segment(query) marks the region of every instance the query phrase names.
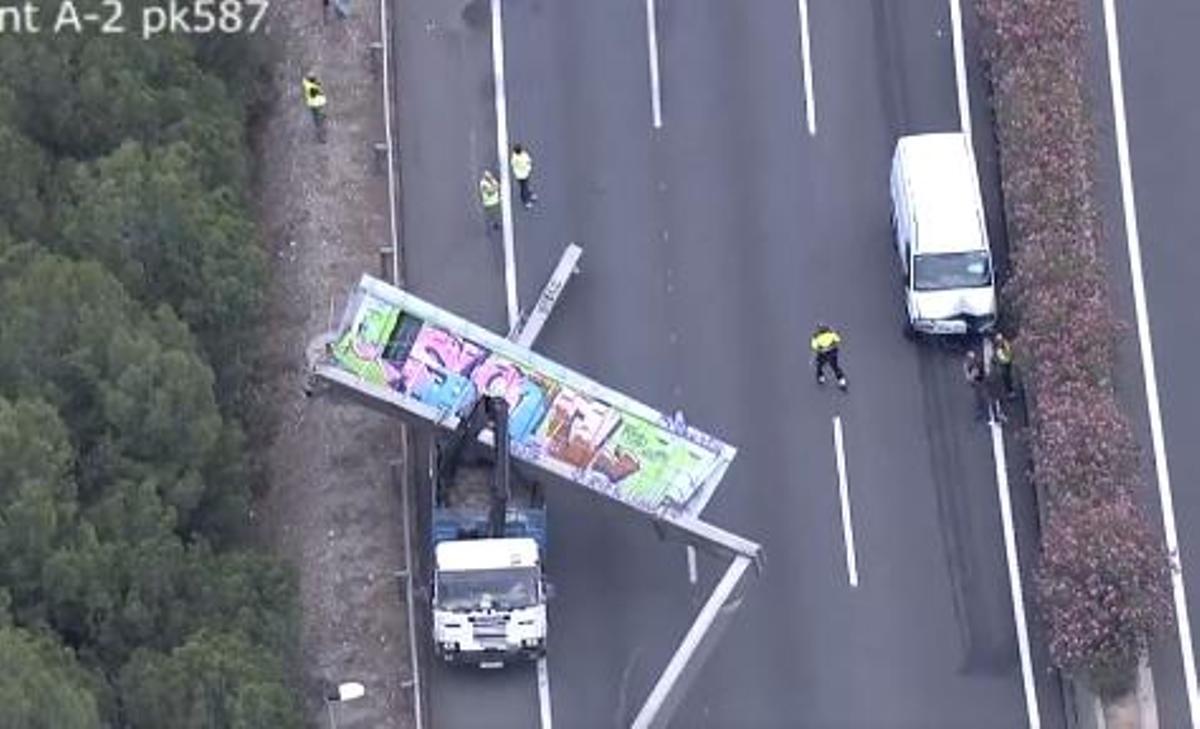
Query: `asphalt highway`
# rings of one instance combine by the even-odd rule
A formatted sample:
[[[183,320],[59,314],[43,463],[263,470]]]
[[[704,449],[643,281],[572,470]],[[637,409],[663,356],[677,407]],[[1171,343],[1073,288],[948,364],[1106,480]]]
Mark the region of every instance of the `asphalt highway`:
[[[690,422],[739,446],[739,456],[704,516],[765,546],[768,564],[678,710],[677,727],[1015,727],[1027,725],[988,430],[973,420],[955,346],[917,345],[902,338],[900,285],[888,222],[887,173],[897,135],[959,128],[948,5],[938,0],[818,4],[809,13],[816,135],[807,132],[797,4],[792,0],[658,2],[656,16],[663,126],[654,130],[645,6],[636,2],[510,0],[503,5],[509,135],[533,150],[538,207],[514,212],[519,300],[532,303],[567,242],[583,246],[582,273],[571,281],[536,349],[662,410],[684,409]],[[413,0],[398,7],[397,45],[406,283],[415,292],[497,331],[506,331],[500,238],[486,238],[473,186],[483,166],[497,166],[488,4]],[[618,508],[563,486],[552,490],[549,570],[558,593],[551,607],[550,681],[554,720],[562,727],[626,726],[722,567],[701,557],[698,584],[689,584],[684,550]],[[429,681],[434,727],[532,727],[537,722],[531,669],[481,675],[434,666]],[[842,330],[849,395],[813,383],[806,340],[818,319]],[[859,582],[849,584],[833,442],[833,416],[842,420]],[[1002,248],[986,110],[973,109],[993,238]],[[1023,567],[1028,576],[1034,507],[1028,486],[1014,473],[1014,503]],[[1062,724],[1058,685],[1034,651],[1042,727]],[[983,104],[974,57],[968,53],[972,104]]]
[[[1194,306],[1190,294],[1200,273],[1199,241],[1192,215],[1200,185],[1200,107],[1192,91],[1200,53],[1194,40],[1200,29],[1200,7],[1182,0],[1164,0],[1153,3],[1119,3],[1117,11],[1130,163],[1147,312],[1153,346],[1165,450],[1179,540],[1179,555],[1192,629],[1191,656],[1184,658],[1178,633],[1172,630],[1153,650],[1152,663],[1159,726],[1183,727],[1192,725],[1183,665],[1200,650],[1195,632],[1200,616],[1200,537],[1191,525],[1200,523],[1200,494],[1195,487],[1195,475],[1200,472],[1200,454],[1191,444],[1200,427],[1200,393],[1192,383],[1200,364],[1200,355],[1195,346]],[[1119,316],[1130,325],[1129,335],[1122,338],[1119,395],[1127,406],[1142,445],[1148,504],[1155,519],[1161,517],[1140,351],[1137,341],[1118,162],[1102,3],[1089,3],[1097,72],[1099,175],[1115,303]]]

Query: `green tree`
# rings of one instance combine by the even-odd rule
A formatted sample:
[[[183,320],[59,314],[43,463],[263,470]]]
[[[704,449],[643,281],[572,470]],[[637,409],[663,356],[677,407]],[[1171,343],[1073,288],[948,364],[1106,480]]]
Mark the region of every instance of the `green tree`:
[[[293,647],[297,621],[295,576],[291,569],[276,561],[245,551],[231,551],[214,554],[202,546],[192,548],[189,572],[183,581],[182,599],[189,605],[196,620],[189,625],[191,630],[204,629],[237,633],[273,652],[285,654]]]
[[[0,46],[0,77],[11,93],[11,121],[55,157],[85,160],[106,156],[126,140],[156,145],[185,141],[199,152],[200,172],[211,186],[227,185],[242,193],[248,180],[244,104],[260,100],[262,84],[253,81],[265,77],[266,45],[258,39],[160,37],[147,42],[133,34],[99,34],[89,32],[27,35]],[[138,17],[143,1],[125,0],[126,17]],[[196,58],[226,77],[206,72]],[[48,3],[40,4],[44,17],[53,13]],[[241,93],[231,93],[226,81],[238,85]]]
[[[132,34],[99,34],[92,28],[79,33],[29,35],[0,46],[0,240],[7,226],[18,241],[34,237],[54,250],[81,259],[96,258],[108,266],[135,297],[152,306],[168,302],[200,337],[218,379],[218,400],[233,413],[244,401],[258,360],[255,339],[265,277],[264,257],[248,212],[249,155],[246,132],[248,106],[262,109],[272,45],[262,34],[251,37],[211,34],[201,37],[163,36],[147,42]],[[147,0],[125,0],[126,18],[137,18]],[[53,17],[59,2],[41,3],[43,17]]]
[[[123,139],[148,135],[168,121],[160,112],[160,104],[149,81],[161,73],[172,60],[168,44],[140,44],[136,38],[113,35],[100,37],[70,33],[51,34],[43,33],[10,41],[0,48],[0,64],[6,84],[13,90],[22,128],[57,157],[87,158],[110,151]]]
[[[154,485],[125,482],[87,514],[75,542],[55,552],[44,569],[45,610],[50,624],[82,653],[112,672],[120,668],[140,646],[166,653],[199,631],[234,632],[252,641],[263,654],[284,655],[291,649],[296,626],[294,578],[291,571],[268,558],[237,551],[214,553],[202,543],[186,547],[171,530],[172,510],[161,503]]]
[[[23,134],[0,113],[0,212],[0,228],[7,228],[11,235],[21,240],[39,237],[45,230],[45,189],[51,173],[50,163],[43,151]],[[10,101],[12,93],[0,86],[0,109],[4,109]]]
[[[134,729],[156,729],[167,726],[183,729],[284,729],[301,726],[300,715],[293,694],[281,680],[282,668],[277,661],[237,634],[204,632],[196,635],[168,655],[147,651],[139,652],[120,674],[119,687],[129,724]]]
[[[255,34],[212,34],[191,36],[195,46],[197,63],[207,71],[219,76],[252,119],[265,110],[271,99],[270,75],[273,64],[279,60],[279,49],[270,36],[260,32]]]
[[[14,92],[20,126],[57,157],[89,158],[107,153],[125,139],[151,139],[171,128],[185,110],[186,95],[179,93],[199,72],[192,60],[193,51],[186,39],[163,37],[147,43],[135,34],[62,33],[29,34],[11,40],[0,49],[0,64],[5,82]],[[42,16],[52,16],[51,3],[41,3]],[[136,1],[125,2],[126,13],[135,12]]]
[[[0,572],[0,727],[144,726],[285,727],[300,725],[294,701],[282,678],[296,630],[295,580],[291,571],[268,558],[232,549],[248,508],[250,474],[242,425],[232,417],[255,365],[266,265],[248,209],[247,107],[262,108],[269,48],[258,39],[164,37],[153,41],[88,32],[32,35],[0,44]],[[53,629],[79,660],[49,639],[22,632],[30,626]],[[148,0],[125,0],[126,18],[135,18]],[[55,15],[59,0],[40,4],[43,19]],[[48,695],[61,704],[45,709]]]
[[[41,577],[44,564],[52,552],[73,530],[76,507],[74,482],[71,471],[74,459],[66,428],[49,405],[40,401],[22,400],[12,403],[0,398],[0,581],[15,595],[19,611],[35,610],[40,605]]]
[[[0,673],[0,726],[13,729],[97,729],[102,726],[96,698],[91,690],[94,682],[75,662],[70,653],[46,638],[18,629],[0,627],[0,664],[5,668]]]
[[[255,230],[236,191],[227,185],[214,186],[203,179],[194,149],[183,142],[149,148],[132,141],[105,158],[77,166],[71,176],[66,202],[59,206],[60,235],[53,248],[77,257],[90,257],[103,263],[135,297],[152,305],[161,302],[169,303],[202,339],[212,361],[223,371],[235,368],[260,316],[266,268]]]
[[[97,264],[75,263],[51,256],[40,256],[0,287],[0,304],[7,315],[0,322],[0,388],[8,392],[37,394],[54,404],[70,428],[81,457],[79,473],[87,497],[94,498],[104,486],[120,479],[152,480],[159,485],[165,502],[177,509],[183,526],[204,494],[203,472],[224,427],[214,399],[212,373],[193,349],[181,346],[187,338],[169,311],[161,308],[149,318]]]
[[[84,523],[76,544],[56,552],[48,562],[45,571],[46,610],[51,625],[70,644],[111,671],[119,668],[139,646],[167,650],[186,638],[189,623],[202,617],[191,613],[196,608],[182,600],[182,581],[186,573],[187,554],[176,535],[165,533],[134,542],[101,539],[96,530]]]

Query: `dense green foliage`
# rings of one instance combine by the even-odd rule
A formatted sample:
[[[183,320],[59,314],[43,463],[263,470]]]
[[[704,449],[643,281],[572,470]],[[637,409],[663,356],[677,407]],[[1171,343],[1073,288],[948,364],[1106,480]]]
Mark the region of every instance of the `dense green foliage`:
[[[254,472],[245,449],[239,406],[251,383],[266,271],[248,202],[247,120],[262,101],[263,44],[236,38],[141,40],[135,35],[45,34],[7,39],[0,47],[0,572],[0,727],[288,727],[300,725],[296,699],[284,676],[295,632],[295,579],[282,566],[243,547],[239,541]]]
[[[1119,328],[1107,295],[1098,200],[1094,184],[1094,139],[1086,87],[1083,9],[1078,0],[979,0],[998,136],[1013,272],[1005,292],[1014,307],[1032,405],[1033,476],[1049,499],[1036,584],[1054,662],[1063,669],[1087,679],[1105,695],[1128,690],[1137,662],[1172,619],[1169,558],[1140,503],[1141,477],[1134,434],[1114,395],[1114,343]]]
[[[52,638],[34,635],[22,629],[4,628],[0,630],[0,664],[6,667],[0,674],[0,722],[3,726],[24,729],[91,729],[101,727],[100,713],[93,691],[94,680],[74,661],[69,652],[58,646]]]
[[[254,650],[254,646],[238,635],[214,635],[199,633],[168,655],[140,651],[122,672],[120,679],[123,694],[128,697],[127,714],[132,729],[151,729],[168,726],[184,729],[205,729],[209,727],[226,727],[230,729],[274,729],[294,723],[294,717],[288,709],[290,698],[287,687],[272,677],[272,666]]]
[[[0,46],[0,121],[0,197],[9,229],[19,241],[32,236],[50,250],[101,261],[138,300],[150,306],[167,302],[200,339],[217,371],[223,401],[238,397],[253,366],[246,353],[255,333],[252,325],[261,299],[266,264],[260,248],[246,243],[255,235],[244,204],[250,178],[246,148],[246,104],[260,101],[254,81],[263,66],[265,41],[236,35],[189,40],[179,37],[145,42],[133,35],[59,34],[28,35]],[[199,64],[202,58],[228,76],[228,80]],[[126,13],[132,17],[139,2],[124,2]],[[43,5],[42,14],[53,18],[51,3]]]

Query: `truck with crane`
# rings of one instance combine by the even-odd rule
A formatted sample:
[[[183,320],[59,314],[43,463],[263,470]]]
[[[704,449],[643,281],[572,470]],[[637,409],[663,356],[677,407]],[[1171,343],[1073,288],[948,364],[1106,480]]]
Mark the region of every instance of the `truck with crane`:
[[[440,439],[431,460],[434,644],[445,660],[493,667],[523,658],[538,658],[539,686],[549,686],[543,678],[548,590],[542,571],[546,538],[545,506],[538,488],[513,469],[513,461],[648,517],[658,533],[731,560],[631,722],[633,729],[665,728],[693,676],[742,601],[746,575],[761,569],[761,545],[706,522],[701,516],[737,453],[735,447],[530,350],[580,252],[570,244],[529,316],[515,323],[506,338],[367,274],[351,291],[340,325],[309,342],[307,395],[330,386],[376,409],[421,424],[449,429],[453,435]],[[403,572],[411,610],[412,570]],[[420,698],[419,677],[414,680],[414,695]]]
[[[453,432],[438,441],[431,453],[433,573],[433,641],[436,654],[448,662],[473,664],[485,668],[498,668],[511,661],[535,660],[545,654],[547,629],[546,604],[548,589],[542,568],[546,539],[546,510],[539,484],[523,475],[512,462],[509,450],[508,403],[501,397],[481,396]],[[485,428],[490,428],[491,447],[478,440]]]

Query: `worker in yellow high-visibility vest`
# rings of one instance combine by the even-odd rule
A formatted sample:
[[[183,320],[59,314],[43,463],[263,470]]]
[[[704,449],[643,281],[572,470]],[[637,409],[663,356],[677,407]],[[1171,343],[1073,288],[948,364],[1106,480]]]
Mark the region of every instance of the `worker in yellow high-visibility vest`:
[[[993,339],[993,353],[992,358],[994,367],[1000,372],[1006,395],[1011,398],[1015,393],[1013,377],[1013,370],[1014,354],[1010,343],[1001,332],[995,332]]]
[[[836,331],[822,323],[818,323],[810,341],[810,345],[815,357],[814,361],[817,383],[822,385],[825,381],[824,369],[829,366],[835,376],[839,387],[843,390],[847,390],[847,381],[838,359],[841,337]]]
[[[320,82],[314,74],[307,74],[302,81],[302,86],[304,101],[306,106],[312,114],[315,123],[319,128],[322,123],[327,100]]]
[[[490,170],[485,169],[482,174],[478,183],[481,202],[484,211],[486,228],[488,232],[500,229],[501,225],[500,221],[501,215],[501,188],[500,183]]]
[[[531,179],[533,168],[533,159],[529,152],[520,144],[514,144],[510,160],[513,175],[518,184],[520,198],[525,208],[531,208],[538,198],[531,188]]]

